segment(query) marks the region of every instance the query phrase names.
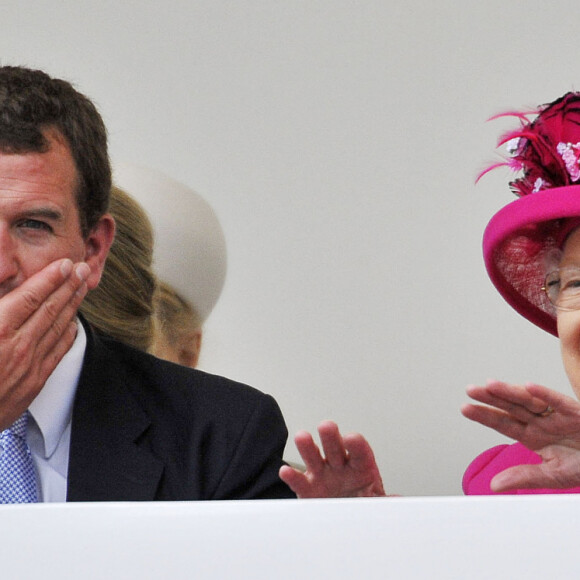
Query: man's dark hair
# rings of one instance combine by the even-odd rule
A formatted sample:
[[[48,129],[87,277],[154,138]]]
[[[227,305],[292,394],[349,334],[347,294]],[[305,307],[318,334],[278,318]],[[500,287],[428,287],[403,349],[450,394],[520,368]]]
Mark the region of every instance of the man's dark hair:
[[[111,171],[107,148],[107,137],[105,125],[95,106],[87,97],[75,90],[69,82],[52,78],[42,71],[22,67],[4,66],[0,68],[0,152],[19,154],[33,152],[47,152],[49,143],[45,132],[53,127],[66,139],[76,166],[78,181],[76,196],[82,234],[85,238],[108,208],[111,185]]]

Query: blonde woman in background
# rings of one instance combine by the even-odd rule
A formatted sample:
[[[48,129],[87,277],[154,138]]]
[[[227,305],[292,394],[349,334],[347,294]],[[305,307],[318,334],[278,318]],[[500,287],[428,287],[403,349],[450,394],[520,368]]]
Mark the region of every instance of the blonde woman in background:
[[[154,240],[151,222],[141,205],[123,190],[116,186],[112,188],[109,210],[116,222],[116,235],[107,260],[99,286],[88,295],[81,307],[82,314],[97,330],[125,343],[169,361],[195,368],[198,362],[202,339],[201,320],[194,307],[168,283],[156,280],[152,267]]]
[[[160,358],[193,368],[197,367],[202,343],[202,321],[194,307],[169,284],[159,280],[154,297],[154,339],[150,349],[151,353]]]

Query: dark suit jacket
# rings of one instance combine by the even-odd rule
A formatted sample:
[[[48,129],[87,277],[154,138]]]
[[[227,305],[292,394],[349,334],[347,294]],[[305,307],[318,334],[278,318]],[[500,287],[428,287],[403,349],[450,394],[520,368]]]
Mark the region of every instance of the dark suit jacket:
[[[273,398],[245,385],[160,360],[93,331],[86,323],[87,347],[73,409],[68,478],[67,501],[199,500],[294,497],[288,487],[278,478],[287,432],[280,410]]]

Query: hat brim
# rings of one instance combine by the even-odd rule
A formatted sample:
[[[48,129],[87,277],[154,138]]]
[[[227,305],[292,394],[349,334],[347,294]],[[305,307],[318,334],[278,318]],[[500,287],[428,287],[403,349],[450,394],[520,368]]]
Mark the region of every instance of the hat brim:
[[[580,217],[580,185],[549,189],[521,197],[504,207],[494,215],[486,227],[483,238],[483,250],[486,269],[493,283],[504,298],[517,312],[547,332],[557,336],[556,312],[542,289],[551,258],[558,249],[562,239],[561,232],[569,218]]]

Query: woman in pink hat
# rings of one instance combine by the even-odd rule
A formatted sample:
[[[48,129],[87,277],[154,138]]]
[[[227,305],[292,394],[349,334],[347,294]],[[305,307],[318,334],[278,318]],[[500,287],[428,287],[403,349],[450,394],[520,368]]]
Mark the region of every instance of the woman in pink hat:
[[[485,231],[483,245],[486,267],[493,283],[510,305],[530,321],[560,339],[564,365],[575,394],[580,398],[580,93],[568,93],[556,101],[530,114],[510,113],[520,119],[520,127],[502,138],[499,145],[508,143],[509,159],[490,168],[507,165],[522,175],[510,184],[518,199],[507,205],[492,218]],[[580,402],[536,384],[515,385],[490,380],[485,386],[468,386],[467,394],[480,404],[465,404],[462,414],[519,442],[511,445],[499,445],[481,454],[470,464],[462,480],[465,494],[520,493],[580,493]],[[325,421],[319,429],[323,450],[321,454],[308,433],[300,432],[295,440],[307,467],[305,474],[284,466],[279,474],[300,497],[356,496],[380,496],[385,494],[371,448],[360,434],[342,437],[333,423]]]
[[[523,174],[510,184],[518,198],[493,216],[484,232],[483,247],[486,267],[492,281],[507,302],[526,318],[544,330],[559,337],[564,366],[575,394],[580,397],[580,93],[569,93],[554,102],[539,109],[531,123],[527,114],[520,114],[521,127],[500,139],[500,144],[507,143],[511,156],[504,164]],[[512,445],[501,445],[484,452],[471,463],[462,479],[465,494],[516,493],[580,493],[580,405],[576,400],[536,384],[513,385],[491,380],[485,386],[470,386],[467,390],[469,397],[485,405],[467,404],[462,407],[463,415],[518,441]]]

